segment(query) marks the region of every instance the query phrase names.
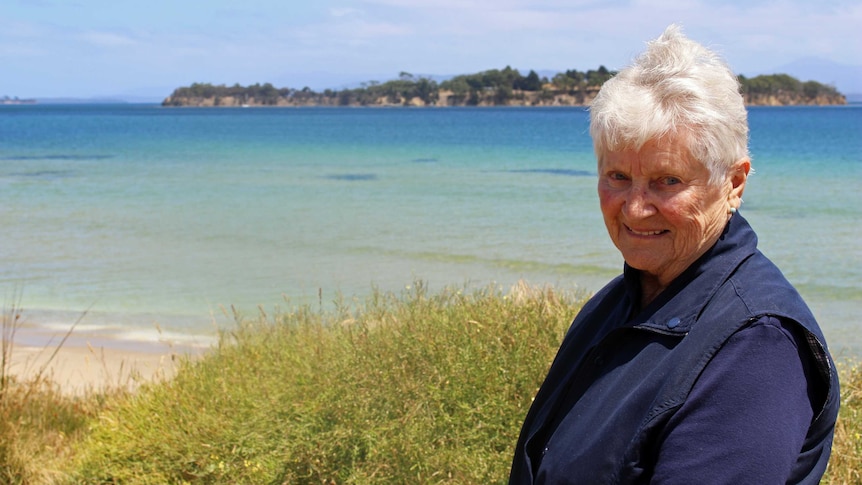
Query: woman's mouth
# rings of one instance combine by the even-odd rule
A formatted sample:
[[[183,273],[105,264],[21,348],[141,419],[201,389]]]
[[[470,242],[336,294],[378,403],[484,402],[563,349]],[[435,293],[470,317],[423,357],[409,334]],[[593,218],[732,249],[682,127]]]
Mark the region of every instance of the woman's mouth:
[[[629,232],[635,235],[640,236],[654,236],[659,235],[668,231],[664,230],[636,230],[630,227],[626,226]]]

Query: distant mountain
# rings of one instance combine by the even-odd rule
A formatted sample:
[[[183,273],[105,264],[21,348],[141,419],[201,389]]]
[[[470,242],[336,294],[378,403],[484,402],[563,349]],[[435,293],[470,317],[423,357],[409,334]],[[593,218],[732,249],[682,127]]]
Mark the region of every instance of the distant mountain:
[[[785,73],[804,81],[813,80],[836,87],[841,92],[846,94],[857,93],[862,93],[862,65],[850,65],[842,64],[820,58],[807,57],[755,74],[778,73]]]
[[[38,97],[36,99],[38,104],[125,104],[126,102],[120,99],[103,97],[82,98],[74,97]]]
[[[132,102],[118,97],[67,97],[38,97],[36,100],[38,104],[124,104]]]

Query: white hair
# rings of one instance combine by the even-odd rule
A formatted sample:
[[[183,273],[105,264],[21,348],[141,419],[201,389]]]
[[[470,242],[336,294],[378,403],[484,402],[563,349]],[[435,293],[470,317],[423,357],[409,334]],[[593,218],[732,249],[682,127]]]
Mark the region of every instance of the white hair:
[[[747,114],[736,75],[718,54],[687,38],[678,25],[670,25],[657,39],[648,42],[646,51],[639,55],[634,62],[605,83],[590,107],[590,130],[596,155],[600,160],[604,152],[626,149],[640,149],[647,141],[670,137],[685,142],[690,153],[710,170],[712,184],[722,181],[733,163],[748,156],[748,131]]]

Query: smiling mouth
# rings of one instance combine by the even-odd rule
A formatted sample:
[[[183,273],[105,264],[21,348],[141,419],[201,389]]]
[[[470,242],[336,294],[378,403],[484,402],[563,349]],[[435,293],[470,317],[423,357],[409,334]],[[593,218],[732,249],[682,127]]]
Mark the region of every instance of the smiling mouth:
[[[631,228],[632,227],[625,226],[628,230],[631,233],[638,236],[653,236],[660,235],[668,231],[666,230],[644,231],[638,231]]]

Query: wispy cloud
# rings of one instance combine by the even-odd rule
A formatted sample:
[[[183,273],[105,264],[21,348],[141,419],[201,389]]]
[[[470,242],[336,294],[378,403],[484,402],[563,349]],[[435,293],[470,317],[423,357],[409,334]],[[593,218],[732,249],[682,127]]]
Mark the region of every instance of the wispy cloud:
[[[364,3],[411,9],[426,10],[456,10],[461,11],[465,10],[490,12],[497,10],[526,9],[549,10],[571,10],[610,4],[627,4],[630,0],[362,0]]]
[[[91,75],[93,84],[109,75],[129,83],[141,82],[133,73],[142,73],[161,85],[196,80],[219,82],[262,82],[281,72],[327,72],[358,80],[406,71],[431,74],[464,73],[510,65],[518,69],[590,69],[602,64],[613,70],[623,66],[670,23],[681,23],[689,36],[720,51],[740,73],[755,75],[808,56],[849,65],[862,65],[862,3],[858,0],[630,0],[323,0],[293,4],[275,0],[248,2],[215,1],[212,8],[202,12],[195,4],[162,0],[113,8],[97,8],[93,0],[85,2],[46,0],[11,0],[0,7],[0,56],[11,75],[0,79],[0,84],[30,86],[46,72],[70,72],[69,66],[88,66],[79,76]],[[171,8],[173,15],[164,16],[165,8]],[[52,2],[50,9],[36,3]]]
[[[414,33],[412,26],[405,24],[399,24],[383,21],[369,20],[362,18],[356,18],[352,17],[339,17],[334,22],[312,24],[294,30],[284,35],[300,40],[303,44],[319,46],[358,45],[382,39],[397,37],[407,37]]]
[[[328,9],[329,14],[334,17],[344,17],[354,15],[359,15],[363,13],[361,10],[355,8],[345,7],[334,7]]]
[[[24,58],[31,58],[43,55],[47,53],[44,49],[36,46],[23,44],[18,44],[0,43],[0,58],[11,58],[15,57]]]
[[[84,41],[90,44],[101,47],[125,47],[137,44],[137,41],[128,36],[112,32],[92,31],[87,31],[80,34],[80,38]]]

